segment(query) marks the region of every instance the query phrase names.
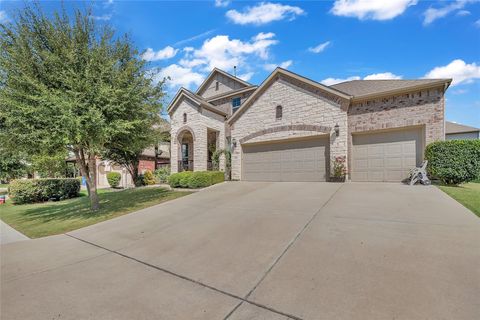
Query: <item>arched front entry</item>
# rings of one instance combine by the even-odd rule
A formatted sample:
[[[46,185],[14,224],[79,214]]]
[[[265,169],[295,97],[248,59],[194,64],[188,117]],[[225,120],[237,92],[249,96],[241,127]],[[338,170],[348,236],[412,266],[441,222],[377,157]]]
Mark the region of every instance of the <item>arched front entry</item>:
[[[193,171],[194,165],[194,142],[195,138],[193,132],[190,128],[185,128],[179,132],[177,137],[178,145],[178,172],[185,171]]]

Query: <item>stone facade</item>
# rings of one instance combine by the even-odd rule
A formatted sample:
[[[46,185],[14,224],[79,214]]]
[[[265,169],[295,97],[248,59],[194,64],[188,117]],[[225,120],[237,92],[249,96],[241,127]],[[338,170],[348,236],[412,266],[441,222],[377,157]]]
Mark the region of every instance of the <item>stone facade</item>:
[[[444,122],[444,92],[442,87],[414,92],[355,103],[351,105],[348,111],[348,120],[349,140],[348,142],[350,153],[352,149],[352,134],[370,131],[396,129],[408,127],[417,127],[421,126],[424,132],[424,140],[423,142],[425,146],[434,141],[443,140],[445,136],[444,131],[445,127]]]
[[[208,129],[217,131],[217,148],[223,149],[225,146],[225,117],[201,107],[183,97],[178,106],[171,116],[171,173],[178,172],[178,162],[181,158],[181,144],[179,137],[183,131],[187,130],[191,132],[193,137],[193,161],[194,171],[203,171],[207,170],[208,151],[207,140],[207,135]],[[224,159],[222,158],[220,164],[220,168],[224,168]],[[184,114],[187,114],[187,121],[184,123]]]
[[[226,98],[218,99],[210,102],[214,105],[218,107],[222,110],[228,115],[230,116],[232,113],[232,99],[239,97],[240,97],[241,101],[242,104],[253,92],[254,91],[250,91],[246,92],[235,95],[230,96]]]
[[[211,79],[207,80],[207,82],[204,89],[199,92],[199,95],[207,99],[214,96],[227,93],[233,90],[237,90],[247,86],[237,81],[220,73],[216,73]]]
[[[271,84],[234,123],[231,129],[231,137],[238,142],[232,153],[232,179],[241,179],[242,143],[278,140],[296,137],[304,137],[325,134],[329,135],[330,147],[330,163],[333,164],[333,159],[337,156],[347,156],[347,105],[338,100],[333,100],[330,96],[314,88],[287,77],[278,77]],[[277,120],[275,112],[278,105],[282,105],[282,118]],[[338,138],[334,132],[334,128],[337,123],[341,129]],[[247,140],[244,138],[257,132],[265,133]],[[292,130],[272,129],[290,125]],[[323,127],[323,130],[310,130],[317,127]],[[303,129],[297,126],[304,126]]]
[[[431,142],[444,139],[444,85],[437,82],[428,89],[414,89],[407,93],[361,100],[359,96],[353,97],[329,89],[286,71],[275,71],[262,86],[250,91],[222,97],[247,85],[235,78],[213,73],[199,94],[205,99],[214,97],[207,102],[183,96],[170,110],[171,122],[171,156],[172,172],[178,172],[178,161],[181,157],[181,143],[179,139],[183,132],[190,132],[192,142],[194,170],[199,171],[207,170],[208,148],[208,132],[214,129],[217,133],[217,148],[224,149],[228,140],[232,142],[232,179],[242,180],[242,147],[249,144],[298,138],[319,137],[328,137],[329,169],[326,175],[331,175],[335,157],[342,156],[346,158],[347,173],[351,166],[352,134],[408,128],[421,128],[422,138],[422,147]],[[233,114],[231,102],[234,97],[242,97],[242,107]],[[225,116],[198,106],[208,104],[226,114]],[[281,106],[282,116],[277,118],[276,109]],[[223,171],[225,162],[222,157],[220,167]],[[339,129],[338,136],[335,131],[337,124]],[[250,105],[243,105],[248,98]],[[183,114],[187,114],[187,122],[183,118]],[[219,82],[218,91],[215,85]],[[254,94],[254,99],[249,98]],[[231,118],[227,123],[226,118]]]

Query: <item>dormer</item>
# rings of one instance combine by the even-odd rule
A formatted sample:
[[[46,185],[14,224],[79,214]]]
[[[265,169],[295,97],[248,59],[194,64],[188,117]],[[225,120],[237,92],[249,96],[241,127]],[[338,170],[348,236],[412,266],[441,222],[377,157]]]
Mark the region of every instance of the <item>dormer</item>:
[[[198,89],[196,93],[205,99],[208,99],[219,96],[227,95],[232,92],[252,86],[251,84],[237,77],[219,69],[215,68],[212,71]]]

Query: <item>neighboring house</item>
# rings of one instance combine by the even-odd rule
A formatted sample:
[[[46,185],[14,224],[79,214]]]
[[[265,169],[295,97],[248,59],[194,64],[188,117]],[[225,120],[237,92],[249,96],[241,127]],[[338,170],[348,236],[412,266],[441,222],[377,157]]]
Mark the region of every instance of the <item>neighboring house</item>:
[[[425,146],[431,142],[444,139],[444,94],[452,79],[392,80],[355,80],[327,86],[278,67],[269,76],[260,86],[255,86],[221,70],[214,69],[195,93],[184,88],[180,89],[168,107],[168,111],[171,118],[171,158],[172,172],[187,170],[201,171],[211,169],[212,149],[232,148],[232,179],[258,181],[327,181],[331,175],[336,156],[346,157],[348,178],[354,181],[399,181],[407,177],[410,169],[421,164]],[[224,169],[224,160],[221,159],[220,168]]]
[[[158,168],[170,165],[170,143],[160,143],[156,150],[153,147],[145,150],[141,155],[138,167],[139,173],[143,174],[146,170],[154,171]],[[107,176],[108,172],[117,172],[121,174],[120,187],[126,187],[133,186],[133,182],[130,174],[125,168],[110,161],[98,158],[96,161],[97,181],[97,187],[102,188],[109,187]],[[74,175],[79,177],[80,172],[76,167],[76,162],[75,157],[69,157],[66,161],[74,166]]]
[[[480,139],[480,129],[478,128],[468,126],[460,124],[453,122],[446,121],[445,126],[445,136],[446,140],[450,140],[471,139]]]

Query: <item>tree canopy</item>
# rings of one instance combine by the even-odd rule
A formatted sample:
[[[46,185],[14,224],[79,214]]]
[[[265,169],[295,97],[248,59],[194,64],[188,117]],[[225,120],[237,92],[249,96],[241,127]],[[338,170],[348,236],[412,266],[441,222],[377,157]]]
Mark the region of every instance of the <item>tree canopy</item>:
[[[99,207],[96,191],[96,158],[120,137],[136,137],[140,127],[149,126],[157,121],[162,106],[159,100],[163,97],[162,82],[155,84],[153,80],[155,73],[148,69],[129,37],[125,35],[116,38],[113,30],[107,26],[97,26],[89,11],[76,10],[71,18],[65,11],[55,13],[49,18],[37,4],[26,6],[17,16],[12,24],[0,25],[0,94],[1,122],[0,131],[5,143],[32,155],[67,150],[75,154],[79,168],[86,180],[93,211]],[[139,142],[132,138],[132,143]]]

